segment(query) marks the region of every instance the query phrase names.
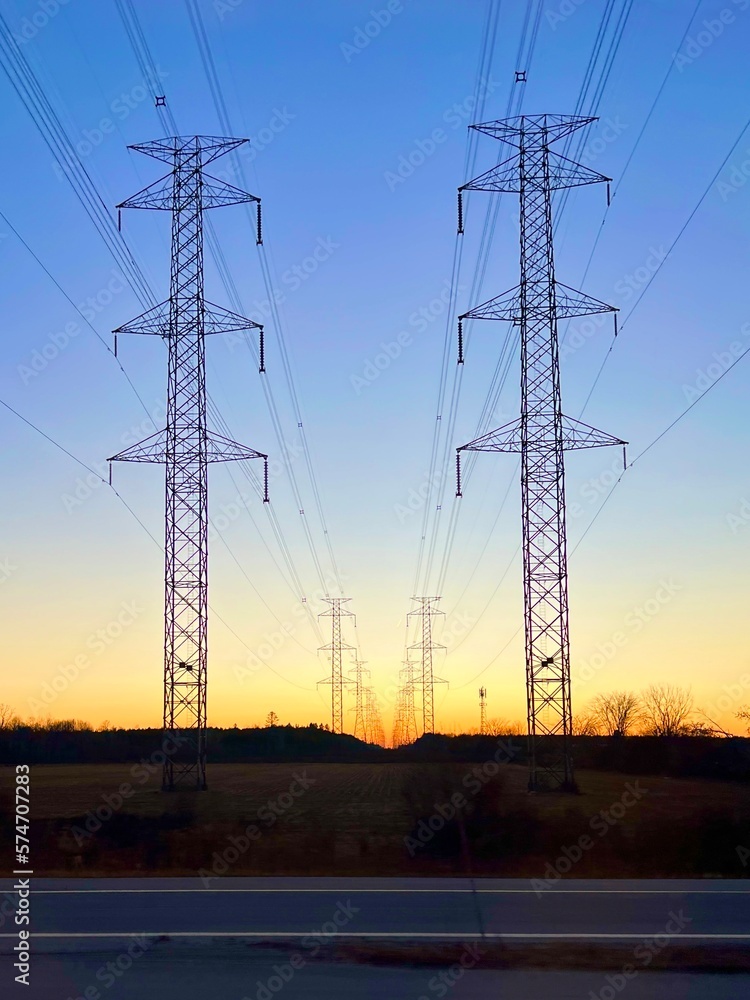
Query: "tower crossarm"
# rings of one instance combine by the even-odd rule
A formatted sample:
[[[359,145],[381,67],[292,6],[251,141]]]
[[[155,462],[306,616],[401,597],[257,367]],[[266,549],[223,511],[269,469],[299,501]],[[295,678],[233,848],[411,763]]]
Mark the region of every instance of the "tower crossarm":
[[[258,197],[233,186],[224,181],[201,172],[200,193],[203,210],[248,203],[256,203],[260,201]],[[127,209],[160,210],[171,211],[173,207],[173,174],[169,173],[146,187],[116,206],[118,210]]]
[[[563,450],[579,450],[611,446],[625,446],[627,442],[597,429],[580,421],[562,415],[561,429],[552,424],[541,423],[533,428],[534,433],[524,442],[522,434],[522,422],[520,418],[489,432],[457,449],[458,454],[465,451],[488,452],[521,453],[524,448],[533,451],[546,452],[557,440],[559,434],[561,437]]]
[[[555,281],[555,294],[558,320],[590,315],[619,312],[617,308],[584,293],[571,288],[559,281]],[[521,286],[518,285],[508,291],[469,310],[460,316],[458,320],[480,319],[510,322],[519,326],[521,322]]]
[[[170,300],[166,300],[112,331],[117,335],[122,334],[154,335],[167,339],[170,333]],[[237,332],[252,329],[263,329],[263,325],[208,301],[204,301],[203,319],[204,325],[204,336]]]
[[[471,129],[488,135],[514,146],[520,147],[532,142],[549,145],[596,121],[596,117],[547,114],[540,115],[524,115],[481,123],[471,124]]]

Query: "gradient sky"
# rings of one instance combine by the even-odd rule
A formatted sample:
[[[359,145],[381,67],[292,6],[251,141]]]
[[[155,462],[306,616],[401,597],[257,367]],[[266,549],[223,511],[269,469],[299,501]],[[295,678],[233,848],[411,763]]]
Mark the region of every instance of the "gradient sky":
[[[455,189],[465,181],[466,137],[487,5],[485,0],[405,0],[365,47],[352,48],[385,2],[200,2],[235,134],[257,137],[247,179],[264,203],[267,248],[332,545],[357,624],[347,640],[357,642],[381,697],[387,733],[412,597],[423,510],[410,510],[427,480],[444,338],[456,326],[440,300],[451,276],[455,238]],[[750,503],[745,410],[750,368],[743,361],[627,473],[579,545],[622,465],[616,450],[572,454],[567,465],[574,707],[612,688],[640,689],[657,680],[691,686],[697,705],[736,732],[735,711],[750,695],[736,687],[750,666],[745,630]],[[750,130],[744,137],[630,319],[628,314],[651,267],[669,248],[735,141],[748,115],[744,78],[750,34],[750,2],[704,1],[605,220],[584,290],[621,308],[620,335],[584,419],[629,441],[633,459],[749,344]],[[161,724],[163,555],[108,487],[85,488],[85,471],[6,410],[0,413],[6,488],[2,492],[3,700],[20,714],[150,726]],[[209,719],[213,725],[256,725],[273,709],[283,722],[330,721],[321,640],[299,602],[319,612],[318,581],[286,469],[271,478],[272,501],[303,588],[291,587],[267,515],[256,499],[238,513],[239,470],[211,469],[211,511],[219,530],[211,555],[210,624]],[[479,684],[488,687],[489,716],[520,719],[525,712],[518,472],[512,456],[481,455],[466,487],[442,593],[447,652],[438,656],[437,728],[477,726]],[[116,362],[2,220],[3,399],[89,466],[153,430]],[[125,148],[163,133],[114,3],[71,0],[48,17],[43,3],[0,0],[0,9],[27,57],[109,207],[161,176],[161,165]],[[142,311],[8,81],[1,77],[5,133],[0,208],[76,304],[96,299],[93,325],[101,336]],[[588,141],[588,163],[617,183],[685,29],[694,0],[636,0]],[[527,112],[573,113],[605,2],[590,0],[578,6],[545,0],[522,108]],[[184,133],[221,132],[184,3],[134,0],[171,109]],[[280,454],[257,372],[244,346],[210,339],[208,388],[237,439],[275,457]],[[475,323],[472,329],[442,502],[433,574],[419,585],[433,595],[453,500],[452,448],[473,438],[499,351],[513,333],[505,324]],[[477,194],[469,203],[458,303],[460,312],[518,283],[517,198],[503,196],[484,283],[473,301],[470,294],[489,196]],[[556,263],[559,280],[578,287],[607,206],[603,187],[588,187],[570,196],[557,229]],[[277,333],[269,323],[266,367],[330,594],[337,593],[279,357]],[[259,318],[265,297],[252,231],[241,208],[212,216],[247,314]],[[525,3],[504,0],[482,118],[502,118],[510,95]],[[169,220],[161,213],[128,213],[123,235],[161,299],[168,294]],[[612,339],[610,323],[577,338],[563,365],[563,409],[578,417]],[[163,539],[163,470],[133,465],[115,468],[115,487],[153,535]],[[167,361],[161,343],[122,337],[119,358],[161,424]],[[511,368],[492,428],[517,415],[520,360],[515,339]],[[438,127],[445,137],[402,184],[390,176]],[[474,175],[499,162],[501,146],[482,136]],[[230,304],[207,253],[207,297]],[[293,275],[318,246],[324,261],[302,282]],[[376,358],[403,333],[401,354],[379,371]],[[49,348],[71,322],[76,332],[61,349]],[[50,359],[31,376],[27,370],[46,348]],[[42,691],[60,688],[40,712]]]

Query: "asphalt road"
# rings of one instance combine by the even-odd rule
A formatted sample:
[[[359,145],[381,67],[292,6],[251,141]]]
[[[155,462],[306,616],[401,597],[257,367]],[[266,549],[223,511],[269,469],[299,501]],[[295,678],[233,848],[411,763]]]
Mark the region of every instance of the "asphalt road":
[[[750,883],[738,880],[654,881],[566,881],[546,891],[536,891],[528,880],[479,880],[475,891],[467,880],[218,878],[205,888],[200,879],[154,879],[125,879],[33,880],[31,900],[32,935],[35,941],[92,941],[114,935],[144,935],[196,940],[221,935],[258,939],[304,938],[310,935],[385,938],[397,940],[497,938],[543,940],[638,941],[666,934],[681,940],[750,942]],[[0,948],[16,934],[8,915],[14,898],[12,892],[3,908]],[[12,880],[1,881],[0,894],[11,888]]]
[[[170,945],[156,948],[115,978],[106,971],[122,954],[114,949],[93,954],[37,955],[30,987],[14,987],[9,957],[0,955],[0,993],[4,998],[34,1000],[247,1000],[413,1000],[557,1000],[609,1000],[614,996],[637,1000],[744,1000],[750,995],[750,976],[679,973],[642,973],[628,982],[625,992],[618,992],[607,978],[607,972],[550,972],[471,969],[450,987],[439,980],[439,969],[311,963],[301,968],[282,986],[274,971],[287,956],[260,951],[242,955],[214,947],[207,957],[196,953],[193,947]]]
[[[567,881],[539,893],[528,880],[481,880],[474,886],[465,880],[225,878],[204,887],[199,879],[125,879],[33,880],[30,907],[32,935],[30,987],[15,984],[12,950],[18,936],[12,920],[16,901],[11,880],[0,880],[0,995],[45,1000],[269,1000],[283,992],[284,999],[421,1000],[449,996],[454,1000],[507,997],[517,1000],[608,1000],[627,988],[628,1000],[737,1000],[750,996],[750,976],[648,971],[648,955],[673,942],[712,946],[750,944],[750,883],[741,881]],[[482,967],[482,939],[567,944],[575,940],[587,947],[618,946],[611,971],[531,971]],[[335,960],[324,946],[343,937],[370,949],[373,941],[453,943],[453,955],[442,966],[371,965]],[[629,960],[632,974],[622,980],[623,956]],[[467,958],[463,968],[456,965],[456,947]]]

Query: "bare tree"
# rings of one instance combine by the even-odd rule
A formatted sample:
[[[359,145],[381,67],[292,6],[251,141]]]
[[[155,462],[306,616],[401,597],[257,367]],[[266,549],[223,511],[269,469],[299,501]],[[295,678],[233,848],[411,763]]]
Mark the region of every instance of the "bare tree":
[[[520,722],[507,721],[501,718],[492,718],[486,722],[486,735],[498,737],[499,736],[521,736],[525,735],[525,729]]]
[[[6,704],[0,703],[0,729],[10,729],[19,724],[20,721],[10,706]]]
[[[273,727],[279,725],[279,720],[277,715],[274,711],[270,711],[266,717],[265,726],[267,728]]]
[[[600,728],[598,720],[590,706],[587,706],[573,716],[572,732],[574,736],[595,736],[600,735]]]
[[[746,706],[736,713],[737,718],[741,719],[747,722],[750,722],[750,706]],[[750,726],[748,726],[747,730],[750,735]]]
[[[639,697],[635,693],[624,691],[616,691],[611,693],[597,695],[590,704],[589,708],[599,730],[607,735],[631,735],[642,719],[643,711]]]
[[[75,732],[94,731],[88,722],[78,719],[60,719],[58,720],[47,720],[43,727],[50,731],[61,732]]]
[[[726,734],[714,725],[700,720],[694,720],[686,723],[682,729],[682,734],[687,736],[702,737],[718,737]]]
[[[701,708],[698,713],[703,716],[707,724],[705,729],[710,729],[713,735],[718,736],[722,736],[726,738],[731,738],[733,735],[724,729]],[[706,725],[703,723],[697,722],[693,725],[697,726]],[[742,713],[738,713],[739,718]]]
[[[642,695],[644,727],[646,734],[660,736],[674,736],[685,732],[689,718],[693,710],[692,695],[689,689],[667,684],[651,685]]]

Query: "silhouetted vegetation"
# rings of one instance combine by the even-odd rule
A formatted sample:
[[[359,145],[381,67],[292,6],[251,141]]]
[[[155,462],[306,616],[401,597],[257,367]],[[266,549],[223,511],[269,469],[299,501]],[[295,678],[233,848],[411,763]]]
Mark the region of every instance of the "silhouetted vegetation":
[[[133,763],[153,757],[162,747],[163,735],[161,729],[111,729],[96,731],[70,722],[52,723],[36,726],[20,725],[0,730],[0,765],[21,762],[32,764],[71,763]],[[210,729],[206,734],[211,762],[219,763],[265,761],[365,761],[382,759],[387,752],[381,747],[366,744],[346,734],[334,734],[322,726],[311,724],[307,726],[267,726],[260,728]]]
[[[251,728],[210,729],[208,733],[209,758],[212,763],[289,762],[363,763],[367,762],[422,763],[456,763],[494,760],[526,764],[526,738],[515,735],[427,735],[408,745],[392,749],[364,743],[348,734],[335,734],[323,726],[312,724],[305,726],[267,726]],[[623,736],[616,732],[610,736],[576,736],[571,740],[576,767],[641,775],[708,778],[741,781],[750,780],[750,739],[745,737],[720,737],[712,735]],[[80,723],[68,720],[31,726],[18,723],[0,730],[0,764],[14,764],[20,761],[31,764],[135,763],[157,757],[164,737],[160,729],[110,729],[95,731]]]

